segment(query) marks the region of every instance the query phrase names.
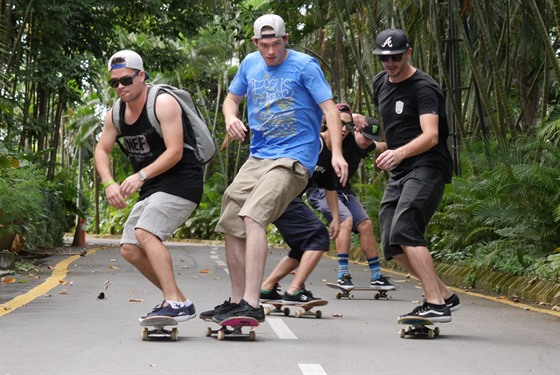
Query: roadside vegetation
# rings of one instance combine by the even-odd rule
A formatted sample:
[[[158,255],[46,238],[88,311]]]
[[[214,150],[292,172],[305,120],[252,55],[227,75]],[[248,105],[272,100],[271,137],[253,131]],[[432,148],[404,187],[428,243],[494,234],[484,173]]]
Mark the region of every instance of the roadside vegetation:
[[[19,234],[24,251],[40,253],[44,247],[60,247],[64,232],[72,232],[79,216],[86,219],[88,233],[119,234],[129,211],[108,208],[91,156],[106,113],[116,98],[107,83],[106,61],[114,51],[128,47],[141,53],[153,83],[167,83],[190,90],[219,146],[226,137],[220,107],[238,62],[255,49],[250,41],[253,19],[267,12],[279,13],[287,22],[291,48],[310,53],[320,61],[338,101],[350,102],[355,112],[375,116],[371,95],[373,78],[382,67],[372,54],[376,33],[390,26],[407,30],[413,49],[413,64],[438,79],[447,94],[451,135],[449,142],[455,162],[455,175],[430,226],[428,239],[436,261],[560,282],[560,5],[552,0],[483,1],[352,1],[162,0],[123,2],[104,0],[0,0],[0,236]],[[248,155],[248,145],[234,142],[205,166],[205,190],[202,204],[176,234],[177,238],[222,239],[214,230],[219,214],[222,193]],[[379,232],[376,217],[386,178],[368,159],[353,182]],[[124,155],[115,148],[113,168],[116,179],[121,180],[131,173]],[[271,226],[270,243],[281,243],[281,239]]]

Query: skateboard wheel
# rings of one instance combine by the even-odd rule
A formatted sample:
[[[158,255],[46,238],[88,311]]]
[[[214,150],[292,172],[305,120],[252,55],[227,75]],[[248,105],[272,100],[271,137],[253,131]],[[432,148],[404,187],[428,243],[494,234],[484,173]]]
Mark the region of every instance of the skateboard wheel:
[[[322,312],[319,310],[317,310],[315,314],[316,318],[319,319],[322,317]]]
[[[283,309],[283,312],[285,316],[289,316],[290,314],[290,309],[286,307],[286,308]]]
[[[270,315],[271,313],[271,308],[269,307],[265,307],[264,309],[265,315]]]
[[[436,337],[440,335],[440,331],[439,327],[435,327],[434,330],[434,336]]]
[[[147,341],[148,339],[148,328],[143,328],[141,335],[142,342],[143,341]]]
[[[376,293],[374,296],[374,299],[377,300],[380,298],[380,293]]]
[[[255,341],[256,339],[256,332],[253,330],[252,329],[249,333],[249,340],[251,341]]]
[[[209,327],[208,326],[205,333],[206,337],[210,337],[212,334],[212,329]]]
[[[388,299],[386,300],[391,300],[392,298],[393,297],[389,294],[387,294],[386,298]]]
[[[433,339],[435,335],[434,331],[433,330],[429,330],[427,333],[427,335],[429,339]]]
[[[400,329],[399,334],[400,337],[403,338],[405,337],[406,333],[405,329]]]
[[[224,340],[225,338],[225,331],[221,330],[219,330],[217,335],[217,339],[220,340]]]
[[[171,331],[171,340],[173,341],[177,341],[178,339],[178,330],[177,328],[173,328]]]
[[[300,318],[302,316],[302,312],[298,310],[298,311],[295,312],[295,316],[296,318]]]
[[[349,299],[353,299],[354,298],[353,294],[349,294],[348,297]]]
[[[343,294],[339,292],[339,293],[336,294],[336,299],[341,299],[342,295]]]

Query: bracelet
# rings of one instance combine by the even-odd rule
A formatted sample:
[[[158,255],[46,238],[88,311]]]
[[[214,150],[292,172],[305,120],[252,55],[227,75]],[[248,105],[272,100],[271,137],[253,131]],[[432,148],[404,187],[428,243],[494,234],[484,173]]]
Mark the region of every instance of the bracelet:
[[[105,189],[112,184],[115,183],[114,179],[111,179],[106,182],[102,184],[103,189]]]

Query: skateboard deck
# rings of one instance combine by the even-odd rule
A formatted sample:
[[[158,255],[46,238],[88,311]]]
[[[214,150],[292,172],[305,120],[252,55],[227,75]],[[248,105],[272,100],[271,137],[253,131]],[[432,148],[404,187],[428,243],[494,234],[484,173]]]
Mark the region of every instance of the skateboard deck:
[[[170,317],[158,316],[154,317],[149,317],[144,319],[140,324],[143,328],[141,334],[142,341],[147,341],[153,338],[169,338],[173,341],[178,341],[178,331],[177,327],[178,323],[177,321]],[[168,326],[173,328],[169,329],[166,329]],[[149,329],[148,327],[153,327],[153,329]]]
[[[416,336],[427,337],[431,339],[436,337],[440,335],[440,331],[439,327],[432,328],[427,327],[435,324],[430,319],[419,317],[404,317],[398,319],[398,324],[408,325],[407,327],[399,330],[399,334],[402,339],[406,336]]]
[[[393,298],[388,292],[393,290],[397,290],[400,288],[395,286],[395,287],[391,289],[382,289],[378,287],[370,286],[355,286],[349,287],[341,286],[335,283],[330,282],[326,282],[325,285],[333,289],[338,289],[339,291],[336,295],[336,299],[346,298],[351,299],[355,298],[352,292],[357,291],[366,291],[375,292],[374,297],[375,300],[382,298],[389,300]]]
[[[256,329],[259,325],[259,323],[256,319],[249,317],[233,317],[218,323],[212,320],[207,320],[218,324],[222,327],[218,329],[212,329],[211,327],[207,327],[206,334],[207,338],[213,335],[216,335],[218,340],[225,340],[225,338],[245,338],[255,342],[256,338]],[[243,327],[249,327],[249,331],[245,333],[243,331]]]
[[[323,316],[321,310],[311,311],[313,308],[326,305],[328,304],[328,300],[324,300],[313,300],[312,301],[303,303],[299,302],[285,302],[281,300],[277,301],[265,301],[260,304],[265,305],[265,315],[269,315],[272,313],[282,313],[286,316],[290,316],[290,307],[297,308],[297,309],[293,315],[297,318],[308,315],[313,316],[319,319]],[[266,305],[271,305],[274,309],[270,307]]]

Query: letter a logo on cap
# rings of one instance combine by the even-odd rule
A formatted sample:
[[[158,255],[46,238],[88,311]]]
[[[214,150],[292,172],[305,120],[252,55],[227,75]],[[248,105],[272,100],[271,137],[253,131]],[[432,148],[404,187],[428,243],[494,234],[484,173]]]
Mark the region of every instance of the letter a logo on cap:
[[[382,47],[387,47],[392,48],[393,46],[392,40],[392,36],[389,36],[384,42],[381,46]]]

